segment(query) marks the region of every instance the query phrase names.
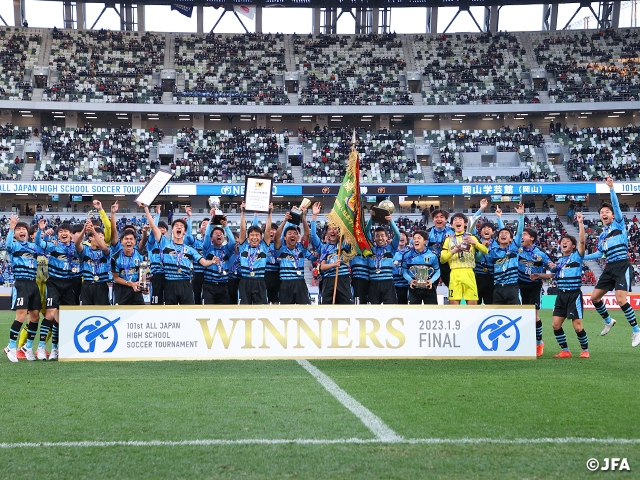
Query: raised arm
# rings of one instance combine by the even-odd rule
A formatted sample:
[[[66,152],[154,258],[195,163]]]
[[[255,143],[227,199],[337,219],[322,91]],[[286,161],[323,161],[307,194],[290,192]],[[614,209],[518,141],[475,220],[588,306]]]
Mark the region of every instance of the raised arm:
[[[280,224],[276,232],[274,240],[274,246],[276,250],[280,249],[283,241],[282,237],[285,226],[292,217],[288,211],[285,215],[284,220]],[[265,237],[267,236],[265,230]]]
[[[195,242],[195,239],[192,234],[191,219],[192,214],[192,210],[191,206],[186,206],[185,211],[187,215],[187,225],[189,226],[186,230],[184,237],[184,243],[189,246],[193,246]]]
[[[267,245],[270,245],[271,241],[271,229],[272,219],[273,203],[270,203],[269,207],[269,211],[267,219],[267,222],[265,226],[264,241]]]
[[[119,208],[118,201],[115,201],[110,208],[110,241],[111,245],[115,245],[118,243],[117,224],[117,213]],[[105,242],[110,242],[107,240],[106,229],[105,230]],[[103,222],[106,226],[107,223]],[[94,204],[98,201],[94,201]]]
[[[320,202],[315,202],[312,207],[312,216],[310,232],[310,240],[312,245],[315,250],[319,249],[321,244],[321,240],[317,234],[317,226],[316,224],[317,220],[317,216],[321,210],[321,206]]]
[[[516,207],[516,211],[519,215],[518,220],[518,225],[517,230],[514,241],[515,241],[517,245],[521,245],[521,240],[524,229],[524,207],[522,203],[521,203]]]
[[[621,222],[625,219],[620,208],[619,202],[614,188],[613,179],[610,177],[606,177],[605,182],[610,190],[611,203],[613,208],[614,216],[616,221]]]
[[[576,212],[575,218],[578,223],[579,231],[579,236],[578,241],[577,250],[580,256],[584,256],[586,247],[586,237],[584,225],[583,220],[583,214],[580,212]]]
[[[150,228],[149,225],[145,225],[142,227],[142,231],[140,240],[138,244],[138,250],[143,253],[146,249],[147,240],[148,236],[148,232]]]
[[[84,224],[82,231],[79,234],[74,241],[76,248],[77,251],[80,255],[83,251],[83,247],[84,248],[83,244],[87,230],[87,226],[90,222],[89,221]]]
[[[474,214],[472,218],[472,220],[474,220],[482,215],[488,205],[488,201],[486,198],[482,198],[480,202],[480,207]]]
[[[397,251],[399,245],[400,237],[400,232],[396,224],[392,219],[390,222],[391,229],[393,234],[393,238],[391,244],[392,250]]]
[[[97,209],[103,225],[104,234],[105,242],[109,243],[111,241],[112,229],[109,219],[106,214],[100,201],[95,199],[93,202],[93,206]]]
[[[239,238],[238,240],[241,245],[246,239],[246,229],[245,206],[245,202],[242,202],[240,206],[241,211],[240,226]]]
[[[144,212],[148,222],[151,230],[156,242],[160,242],[162,237],[162,233],[159,229],[151,216],[148,206],[139,203],[139,206],[144,209]]]
[[[310,238],[310,231],[309,226],[306,220],[306,218],[307,208],[302,208],[302,222],[301,220],[302,226],[302,240],[303,244],[308,245]]]
[[[9,220],[9,231],[5,241],[6,250],[10,252],[14,249],[13,248],[14,235],[15,227],[19,221],[19,217],[16,215],[12,215]]]
[[[38,221],[38,229],[35,236],[34,243],[39,247],[44,250],[45,250],[47,246],[45,241],[43,240],[42,235],[43,232],[46,227],[47,223],[47,221],[44,217]]]
[[[502,217],[502,213],[503,213],[500,207],[498,206],[495,211],[496,217],[497,217],[497,221],[498,229],[502,229],[505,228],[504,221],[503,223]]]

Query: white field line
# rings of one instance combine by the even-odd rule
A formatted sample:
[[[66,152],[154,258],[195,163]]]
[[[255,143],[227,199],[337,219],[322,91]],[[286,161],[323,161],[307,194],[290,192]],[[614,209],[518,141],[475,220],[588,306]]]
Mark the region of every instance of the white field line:
[[[377,440],[386,441],[398,441],[404,439],[386,425],[382,420],[357,401],[341,388],[329,377],[306,360],[298,360],[298,363],[306,370],[331,394],[344,406],[360,419],[365,426],[374,434]]]
[[[232,440],[216,439],[169,441],[156,440],[146,441],[87,441],[65,442],[9,443],[0,443],[0,449],[13,449],[47,447],[51,448],[114,447],[124,446],[129,447],[150,447],[209,446],[269,445],[287,444],[308,445],[359,444],[416,444],[439,445],[480,445],[484,444],[521,445],[547,444],[551,445],[568,444],[636,445],[640,445],[640,439],[563,437],[555,438],[517,438],[513,439],[495,438],[461,438],[457,439],[439,438],[407,439],[399,437],[395,439],[363,439],[357,438],[335,439],[244,439]]]

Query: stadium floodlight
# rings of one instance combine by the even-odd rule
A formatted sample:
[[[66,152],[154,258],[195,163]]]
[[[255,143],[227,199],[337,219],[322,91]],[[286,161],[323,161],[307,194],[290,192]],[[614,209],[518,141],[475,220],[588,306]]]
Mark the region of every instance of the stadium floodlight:
[[[624,114],[627,112],[623,111],[615,111],[612,113],[617,114]]]
[[[19,111],[19,113],[27,113],[28,114],[32,112],[30,111],[25,111],[27,110],[23,111]]]
[[[466,115],[464,114],[458,114],[454,115],[454,117],[466,117]]]
[[[619,118],[619,115],[608,115],[608,118]]]

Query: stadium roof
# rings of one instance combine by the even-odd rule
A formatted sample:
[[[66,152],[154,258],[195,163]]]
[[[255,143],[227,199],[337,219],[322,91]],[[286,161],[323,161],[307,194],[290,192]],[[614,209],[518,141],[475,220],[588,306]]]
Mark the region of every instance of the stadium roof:
[[[231,8],[236,5],[271,7],[316,8],[341,8],[345,9],[358,8],[386,8],[419,7],[473,7],[499,5],[522,5],[527,4],[534,5],[547,3],[540,0],[137,0],[130,3],[141,5],[168,5],[181,4],[191,6],[201,5],[215,7],[227,7]],[[121,3],[115,0],[83,0],[83,3],[91,3],[104,4],[109,7]],[[576,3],[575,0],[554,0],[554,3]],[[61,1],[59,0],[40,0],[44,1]],[[589,6],[590,2],[585,2],[585,6]]]

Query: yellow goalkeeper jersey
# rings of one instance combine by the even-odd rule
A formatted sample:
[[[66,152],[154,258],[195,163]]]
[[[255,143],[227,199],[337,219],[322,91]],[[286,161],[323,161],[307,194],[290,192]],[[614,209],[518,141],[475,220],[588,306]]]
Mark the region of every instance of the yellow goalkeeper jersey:
[[[488,254],[488,249],[475,236],[465,233],[457,233],[446,238],[442,250],[440,260],[441,263],[448,263],[451,269],[465,268],[469,268],[473,269],[475,266],[475,254],[477,250],[484,254]],[[462,244],[464,239],[469,237],[472,236],[476,239],[477,243],[469,246],[469,250],[451,254],[450,251],[453,247]]]

